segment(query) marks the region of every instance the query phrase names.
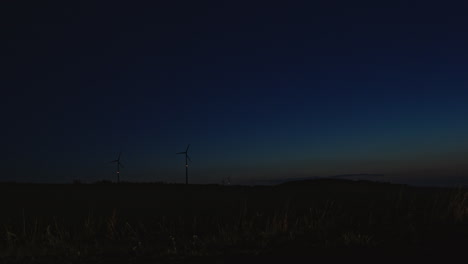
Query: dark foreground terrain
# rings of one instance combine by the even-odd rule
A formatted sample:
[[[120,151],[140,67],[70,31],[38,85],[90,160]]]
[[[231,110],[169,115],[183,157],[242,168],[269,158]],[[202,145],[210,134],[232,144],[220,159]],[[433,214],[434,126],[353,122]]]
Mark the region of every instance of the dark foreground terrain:
[[[352,261],[400,259],[411,256],[417,259],[441,257],[446,261],[464,253],[468,247],[468,193],[463,189],[419,188],[401,185],[343,180],[315,180],[260,187],[203,185],[149,184],[80,184],[66,185],[0,184],[0,263],[200,263],[285,262],[296,258],[314,260],[322,259],[333,260],[341,258]]]

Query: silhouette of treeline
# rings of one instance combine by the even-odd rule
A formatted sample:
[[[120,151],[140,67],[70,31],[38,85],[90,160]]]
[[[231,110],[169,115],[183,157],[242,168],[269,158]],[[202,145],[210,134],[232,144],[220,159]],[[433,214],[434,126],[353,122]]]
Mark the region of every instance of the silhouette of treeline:
[[[104,262],[120,263],[161,261],[166,262],[205,261],[222,258],[250,257],[263,260],[269,257],[308,257],[315,260],[318,256],[343,256],[351,254],[381,254],[394,255],[408,253],[426,255],[436,252],[463,252],[468,242],[468,192],[464,189],[436,188],[425,188],[402,185],[338,179],[320,179],[307,181],[291,182],[274,186],[240,186],[128,183],[113,184],[106,182],[90,184],[0,184],[0,205],[2,209],[0,220],[0,262],[5,263],[40,261],[47,263],[99,263]]]

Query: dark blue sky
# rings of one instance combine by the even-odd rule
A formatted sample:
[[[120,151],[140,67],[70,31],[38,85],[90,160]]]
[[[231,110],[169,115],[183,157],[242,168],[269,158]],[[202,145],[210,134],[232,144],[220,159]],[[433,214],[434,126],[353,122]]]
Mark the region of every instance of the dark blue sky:
[[[126,168],[121,172],[123,180],[184,182],[183,157],[174,155],[192,143],[191,183],[218,183],[228,175],[236,183],[251,183],[271,179],[358,173],[385,173],[384,180],[425,184],[468,184],[468,33],[467,5],[408,1],[368,2],[344,1],[250,2],[246,4],[236,1],[162,1],[149,4],[82,4],[8,1],[2,4],[2,104],[2,180],[45,182],[93,181],[114,178],[112,161],[121,150]]]

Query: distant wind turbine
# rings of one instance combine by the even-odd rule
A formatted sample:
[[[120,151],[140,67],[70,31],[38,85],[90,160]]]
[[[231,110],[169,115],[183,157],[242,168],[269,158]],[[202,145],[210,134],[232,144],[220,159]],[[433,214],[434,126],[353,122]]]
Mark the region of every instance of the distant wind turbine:
[[[188,184],[188,161],[192,162],[191,161],[191,160],[189,156],[188,157],[188,152],[190,145],[189,143],[188,145],[185,152],[179,152],[175,154],[185,154],[185,160],[186,176],[186,184]]]
[[[120,167],[124,167],[121,161],[120,160],[121,156],[121,152],[119,152],[118,158],[115,160],[111,161],[111,163],[116,163],[117,165],[117,172],[116,170],[117,178],[117,182],[120,182]]]

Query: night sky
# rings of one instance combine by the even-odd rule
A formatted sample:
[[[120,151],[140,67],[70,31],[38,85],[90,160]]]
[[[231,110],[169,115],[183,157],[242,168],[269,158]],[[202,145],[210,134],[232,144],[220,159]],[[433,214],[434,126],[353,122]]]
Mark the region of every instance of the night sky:
[[[468,183],[468,5],[411,1],[328,1],[241,2],[237,1],[153,1],[149,4],[126,3],[81,3],[77,1],[43,2],[4,1],[1,5],[1,79],[2,151],[0,181],[35,182],[58,182],[115,180],[115,164],[110,163],[122,150],[122,180],[185,182],[184,157],[174,154],[191,145],[190,183],[219,183],[228,175],[235,184],[252,184],[282,179],[366,173],[383,175],[378,180],[419,184],[455,185]]]

